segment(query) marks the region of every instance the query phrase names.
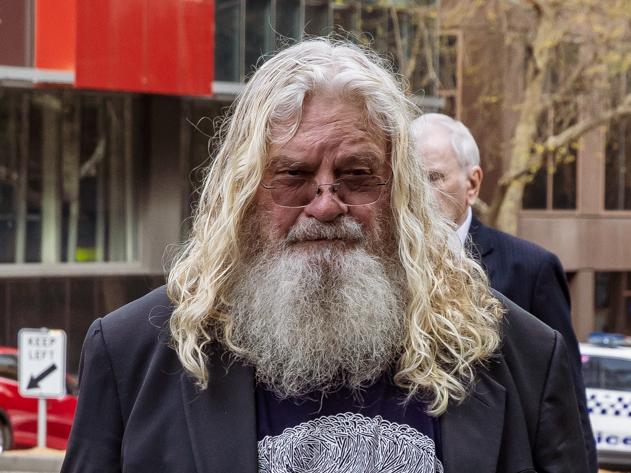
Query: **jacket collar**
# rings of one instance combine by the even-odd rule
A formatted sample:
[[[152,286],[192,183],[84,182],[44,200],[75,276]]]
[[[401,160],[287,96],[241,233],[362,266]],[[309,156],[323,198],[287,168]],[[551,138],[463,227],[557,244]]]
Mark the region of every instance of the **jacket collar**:
[[[486,256],[494,250],[494,242],[493,235],[488,230],[488,228],[473,214],[471,224],[469,230],[469,235],[470,237],[467,241],[469,249],[474,257],[478,256],[481,258]]]
[[[447,412],[440,418],[441,434],[441,446],[444,470],[449,472],[474,471],[478,473],[494,473],[497,468],[503,431],[506,395],[505,389],[488,375],[486,371],[480,370],[474,390],[463,402],[449,407]]]

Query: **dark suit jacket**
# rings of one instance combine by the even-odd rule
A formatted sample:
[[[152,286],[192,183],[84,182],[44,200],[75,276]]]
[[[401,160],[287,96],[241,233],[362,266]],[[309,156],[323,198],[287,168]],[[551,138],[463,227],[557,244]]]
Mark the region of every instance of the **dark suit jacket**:
[[[138,473],[257,473],[255,386],[253,369],[237,364],[228,365],[225,357],[213,355],[209,363],[210,381],[208,390],[200,391],[183,371],[175,353],[169,346],[168,320],[172,310],[163,287],[93,323],[88,332],[82,353],[79,402],[62,473],[102,473],[115,472]],[[443,464],[447,473],[528,473],[585,473],[587,468],[575,398],[567,386],[571,381],[562,337],[507,300],[509,310],[504,323],[503,349],[485,369],[478,369],[476,386],[464,403],[451,405],[440,419]]]
[[[576,395],[578,400],[586,446],[592,473],[597,471],[596,451],[587,409],[585,391],[581,370],[581,361],[578,344],[571,322],[569,291],[562,266],[557,256],[535,244],[484,225],[474,216],[469,231],[471,239],[473,257],[478,256],[486,270],[492,287],[563,335],[568,351]]]

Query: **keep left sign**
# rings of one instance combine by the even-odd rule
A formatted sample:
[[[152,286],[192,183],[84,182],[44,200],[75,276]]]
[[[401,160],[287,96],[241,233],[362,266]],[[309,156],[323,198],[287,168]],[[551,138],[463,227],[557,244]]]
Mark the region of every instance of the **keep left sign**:
[[[66,394],[65,374],[66,370],[66,334],[63,330],[39,329],[29,329],[25,328],[18,331],[18,378],[20,394],[25,397],[52,398],[59,398]]]

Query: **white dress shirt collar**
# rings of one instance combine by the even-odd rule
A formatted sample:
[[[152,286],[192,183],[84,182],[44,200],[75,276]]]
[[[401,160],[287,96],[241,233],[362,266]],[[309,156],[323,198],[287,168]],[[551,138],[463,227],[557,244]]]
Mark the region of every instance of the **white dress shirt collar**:
[[[467,216],[465,220],[462,224],[457,230],[457,234],[462,244],[464,245],[469,231],[472,220],[472,211],[470,205],[467,210]]]

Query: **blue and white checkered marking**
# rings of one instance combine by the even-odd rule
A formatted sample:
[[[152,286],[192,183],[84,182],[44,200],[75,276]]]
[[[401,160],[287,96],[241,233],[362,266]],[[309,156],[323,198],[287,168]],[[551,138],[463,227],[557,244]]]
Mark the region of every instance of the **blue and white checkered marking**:
[[[587,389],[587,406],[589,415],[615,417],[626,417],[631,418],[631,394],[601,390]]]

